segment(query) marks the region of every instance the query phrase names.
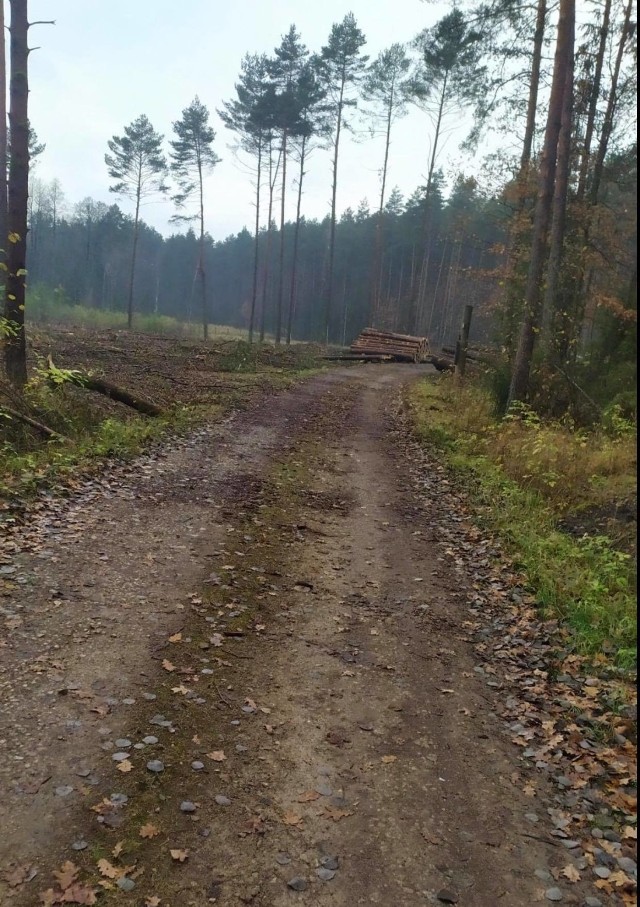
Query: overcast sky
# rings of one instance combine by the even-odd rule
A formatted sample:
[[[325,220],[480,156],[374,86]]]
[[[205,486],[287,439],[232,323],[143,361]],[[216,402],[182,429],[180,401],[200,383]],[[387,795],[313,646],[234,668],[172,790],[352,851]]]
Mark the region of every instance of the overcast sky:
[[[243,55],[248,52],[271,52],[291,23],[295,23],[309,49],[318,50],[325,43],[331,26],[351,10],[367,38],[366,52],[372,57],[393,42],[406,42],[449,10],[451,5],[417,0],[303,0],[246,0],[234,3],[215,0],[73,0],[29,0],[30,19],[56,19],[56,25],[32,28],[31,43],[41,48],[30,56],[30,119],[46,149],[37,164],[36,175],[43,180],[58,177],[69,205],[87,196],[112,203],[104,157],[108,139],[144,112],[158,131],[169,137],[172,123],[196,95],[209,107],[217,134],[216,150],[223,160],[207,180],[206,227],[216,240],[251,223],[253,193],[249,178],[229,146],[233,140],[214,112],[223,100],[231,98]],[[396,127],[388,184],[408,195],[425,177],[430,126],[425,115],[415,110]],[[341,211],[367,197],[373,208],[379,192],[380,141],[347,139],[340,169],[338,206]],[[304,204],[307,216],[323,217],[329,210],[329,157],[319,150],[310,161]],[[172,209],[169,201],[146,205],[142,217],[166,234]],[[457,146],[462,134],[451,136],[439,163],[445,167],[455,162],[472,171],[472,164],[462,161]]]

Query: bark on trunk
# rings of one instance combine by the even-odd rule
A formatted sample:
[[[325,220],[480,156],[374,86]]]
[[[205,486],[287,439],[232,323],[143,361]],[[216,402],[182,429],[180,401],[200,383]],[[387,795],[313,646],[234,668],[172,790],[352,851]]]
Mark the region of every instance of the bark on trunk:
[[[530,373],[536,337],[539,328],[542,298],[541,286],[545,263],[548,236],[555,185],[558,142],[562,121],[563,104],[567,82],[567,69],[573,54],[575,23],[575,0],[561,0],[550,100],[538,181],[538,186],[529,269],[524,304],[524,313],[508,399],[508,407],[517,401],[524,401],[528,394]]]
[[[201,161],[198,165],[199,187],[200,223],[199,254],[198,273],[200,281],[201,295],[201,308],[203,332],[203,340],[208,341],[208,314],[206,284],[205,261],[204,255],[205,251],[204,211],[203,188],[203,175]]]
[[[275,343],[278,347],[281,342],[283,309],[284,285],[284,266],[285,244],[285,209],[286,191],[287,161],[287,133],[285,129],[283,135],[281,156],[282,166],[280,229],[279,266],[279,279],[276,321]]]
[[[300,151],[300,163],[295,226],[293,244],[290,294],[288,312],[286,341],[287,345],[291,344],[297,285],[297,272],[298,258],[299,238],[301,217],[302,187],[304,175],[304,167],[306,155],[306,145],[307,137],[303,135]]]
[[[585,196],[591,152],[591,147],[595,126],[598,102],[600,97],[603,67],[609,31],[612,0],[605,0],[605,6],[603,12],[603,19],[600,31],[600,40],[595,64],[593,80],[591,88],[584,141],[581,151],[578,186],[576,195],[578,201],[582,201]]]
[[[139,183],[136,196],[136,205],[134,219],[134,229],[129,281],[127,309],[127,326],[130,331],[133,326],[135,265],[136,263],[138,239],[139,233],[139,218],[141,189]]]
[[[6,97],[7,93],[6,74],[4,3],[0,3],[0,141],[0,249],[5,250],[1,253],[3,263],[6,257],[8,230],[7,222],[8,214],[7,181],[7,116]],[[0,288],[5,285],[5,272],[3,268],[0,272]]]
[[[392,86],[387,112],[385,140],[385,146],[381,184],[381,188],[375,239],[375,248],[372,266],[371,281],[370,312],[369,321],[370,325],[374,325],[377,317],[377,313],[380,303],[379,281],[382,267],[381,262],[382,257],[384,204],[387,176],[394,101],[394,91]]]
[[[257,178],[256,195],[256,208],[253,269],[253,277],[248,340],[251,345],[253,340],[258,289],[259,263],[259,246],[261,185],[262,157],[262,136],[259,136],[258,143]]]
[[[343,72],[343,77],[340,89],[338,105],[338,114],[332,166],[332,185],[330,231],[326,294],[325,323],[325,341],[328,346],[330,340],[330,329],[332,310],[333,277],[335,254],[336,212],[338,164],[339,156],[339,146],[341,134],[345,84],[346,77]]]
[[[28,33],[27,0],[10,0],[11,16],[11,57],[10,120],[12,143],[9,180],[8,233],[12,240],[8,242],[5,316],[13,325],[14,331],[5,341],[5,365],[7,376],[15,386],[23,386],[27,380],[25,321],[25,289],[29,162],[28,89]]]

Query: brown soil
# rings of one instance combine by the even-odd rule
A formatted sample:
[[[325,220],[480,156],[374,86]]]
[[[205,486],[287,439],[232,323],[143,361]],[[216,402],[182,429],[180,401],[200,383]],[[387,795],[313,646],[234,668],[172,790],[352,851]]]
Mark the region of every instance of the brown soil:
[[[583,885],[539,877],[572,861],[546,822],[552,792],[540,785],[534,802],[513,782],[522,766],[497,714],[506,687],[490,683],[477,671],[467,609],[476,580],[442,531],[456,499],[438,472],[412,480],[391,424],[402,382],[425,371],[422,367],[388,366],[332,371],[126,466],[112,466],[65,502],[55,500],[5,542],[2,656],[0,671],[0,870],[39,870],[31,880],[0,884],[2,904],[37,905],[41,891],[56,885],[50,871],[71,859],[87,884],[98,889],[100,858],[136,880],[133,891],[121,891],[103,866],[101,903],[141,905],[156,895],[163,907],[325,905],[403,907],[452,902],[471,907],[530,907],[559,883],[566,903],[584,903]],[[124,746],[133,768],[121,774],[111,754]],[[150,733],[160,740],[141,749],[115,742],[121,737],[137,744]],[[128,795],[125,806],[98,805],[116,792]],[[160,830],[152,840],[140,838],[139,829],[150,821]],[[324,881],[317,873],[326,857],[338,870]],[[145,767],[149,759],[162,759],[165,771],[153,776]],[[167,728],[150,722],[158,713],[171,723]],[[181,802],[193,801],[196,812],[182,813]],[[188,852],[184,861],[171,858],[171,849]]]

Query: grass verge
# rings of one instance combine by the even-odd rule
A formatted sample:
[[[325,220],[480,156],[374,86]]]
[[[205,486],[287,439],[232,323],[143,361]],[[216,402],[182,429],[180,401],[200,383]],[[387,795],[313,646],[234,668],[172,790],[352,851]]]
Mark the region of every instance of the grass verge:
[[[633,493],[636,483],[631,471],[635,463],[634,444],[626,434],[610,437],[603,435],[578,435],[559,425],[544,425],[533,418],[498,422],[491,415],[490,400],[480,389],[456,386],[453,380],[426,380],[411,387],[408,401],[415,433],[420,440],[437,448],[464,481],[483,524],[500,536],[517,566],[523,570],[545,616],[558,618],[570,628],[575,649],[583,654],[614,659],[620,667],[630,669],[636,662],[637,621],[632,557],[599,530],[573,535],[559,528],[563,520],[591,507],[601,508]]]

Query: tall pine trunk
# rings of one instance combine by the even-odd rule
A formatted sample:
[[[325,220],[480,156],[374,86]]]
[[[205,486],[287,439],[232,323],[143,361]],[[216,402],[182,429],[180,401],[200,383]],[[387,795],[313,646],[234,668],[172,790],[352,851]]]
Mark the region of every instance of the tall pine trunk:
[[[336,213],[339,148],[341,133],[346,75],[343,71],[343,76],[340,88],[338,106],[338,112],[332,164],[332,188],[329,244],[326,293],[325,322],[325,342],[329,345],[332,308],[333,284],[333,278],[335,255]]]
[[[508,398],[508,406],[517,401],[524,401],[528,396],[531,367],[536,337],[539,329],[542,303],[542,281],[547,253],[547,244],[555,186],[559,136],[561,128],[565,94],[567,86],[567,72],[573,58],[575,23],[575,0],[560,0],[560,7],[552,83],[547,122],[538,178],[538,189],[534,219],[532,241],[522,323]]]
[[[27,0],[10,0],[11,16],[10,46],[11,68],[10,93],[10,121],[12,145],[10,164],[8,200],[8,235],[12,240],[8,242],[5,317],[13,325],[13,332],[5,341],[5,367],[8,379],[18,387],[23,387],[27,380],[25,320],[25,292],[29,157],[28,86],[28,29]]]
[[[307,137],[303,134],[300,152],[300,163],[295,225],[293,243],[290,294],[288,312],[286,342],[288,346],[291,343],[297,286],[297,276],[298,258],[299,238],[301,217],[302,189],[304,174],[304,167],[306,156],[306,147]]]
[[[6,72],[5,33],[4,8],[4,1],[0,5],[0,143],[0,249],[5,250],[1,255],[3,262],[6,254],[8,231],[7,221],[8,215],[7,176],[7,114],[6,99],[7,95]],[[5,283],[5,272],[3,268],[0,272],[0,289]]]
[[[134,289],[135,271],[139,233],[139,218],[141,190],[140,181],[139,181],[136,194],[136,203],[134,219],[134,228],[128,291],[127,316],[127,321],[128,329],[131,330],[133,326],[134,300]]]
[[[200,282],[201,294],[201,308],[203,331],[203,340],[208,341],[208,322],[207,299],[206,284],[205,261],[205,242],[204,219],[203,180],[202,166],[200,161],[198,164],[199,188],[199,212],[200,226],[199,249],[198,274]]]
[[[263,282],[262,303],[260,325],[260,343],[264,342],[266,330],[266,313],[270,273],[272,238],[273,232],[272,227],[273,203],[275,186],[280,160],[274,167],[273,158],[273,151],[272,144],[270,141],[269,154],[269,191],[268,214],[267,236],[265,257],[265,261],[263,271]]]
[[[383,238],[384,201],[385,197],[389,155],[394,99],[394,92],[392,87],[388,106],[386,123],[385,146],[381,183],[381,188],[376,230],[374,256],[372,266],[370,300],[370,311],[369,322],[371,326],[375,325],[380,300],[379,285],[379,280],[381,269]]]
[[[284,286],[285,224],[285,208],[287,165],[287,132],[285,128],[283,134],[281,156],[282,168],[280,227],[279,268],[279,281],[276,320],[275,342],[279,346],[281,342],[283,309]]]
[[[262,157],[262,136],[260,135],[258,142],[257,175],[256,196],[256,211],[255,226],[254,249],[253,273],[251,303],[250,308],[249,333],[248,338],[250,344],[253,343],[257,297],[258,293],[259,261],[260,221],[260,213]]]
[[[598,104],[600,97],[603,69],[609,31],[612,0],[605,0],[602,24],[600,30],[600,36],[589,100],[585,134],[580,156],[579,180],[576,195],[578,201],[582,201],[585,195],[587,184],[592,142],[595,128]]]

